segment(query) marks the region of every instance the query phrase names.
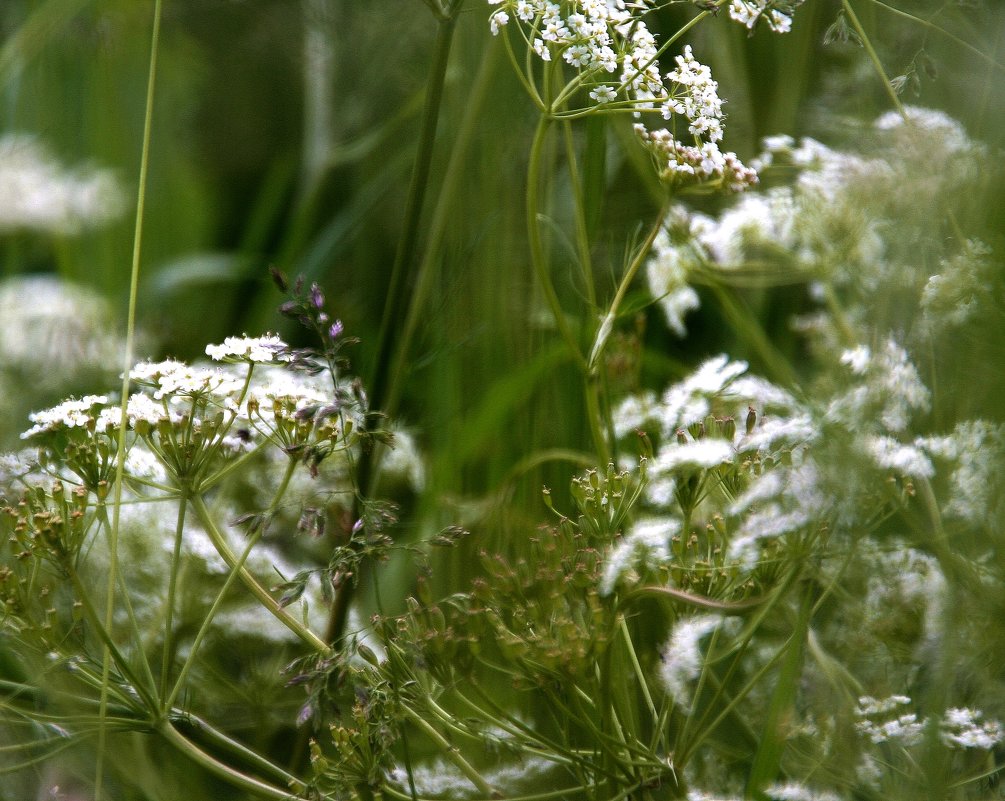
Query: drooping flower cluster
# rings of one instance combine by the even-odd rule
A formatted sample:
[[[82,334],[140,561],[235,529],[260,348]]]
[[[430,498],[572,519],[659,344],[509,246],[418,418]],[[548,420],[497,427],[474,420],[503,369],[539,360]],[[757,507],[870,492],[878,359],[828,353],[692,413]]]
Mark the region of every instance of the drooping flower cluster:
[[[663,74],[660,69],[661,48],[643,18],[653,5],[649,0],[627,3],[622,0],[487,0],[496,7],[489,20],[493,34],[498,34],[513,22],[527,45],[542,62],[560,60],[576,72],[573,78],[557,96],[565,100],[573,90],[581,87],[598,110],[607,107],[629,108],[638,113],[656,113],[675,124],[669,129],[650,131],[642,125],[635,126],[640,137],[655,158],[661,178],[672,184],[714,184],[736,192],[756,182],[756,173],[742,164],[734,153],[721,153],[718,144],[723,136],[723,106],[709,68],[697,60],[689,44],[675,58],[675,69]],[[686,122],[688,141],[681,141],[676,133],[677,119]],[[533,74],[527,74],[528,85],[536,85]]]

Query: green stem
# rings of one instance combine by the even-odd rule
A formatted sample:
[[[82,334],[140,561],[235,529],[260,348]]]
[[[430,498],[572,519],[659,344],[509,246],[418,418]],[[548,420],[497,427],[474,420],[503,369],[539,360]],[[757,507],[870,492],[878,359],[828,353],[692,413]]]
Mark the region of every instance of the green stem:
[[[191,647],[190,652],[180,671],[174,686],[169,695],[165,699],[161,709],[165,712],[173,706],[177,697],[183,686],[203,641],[222,602],[243,567],[253,548],[260,539],[265,526],[259,526],[248,539],[248,543],[231,570],[204,618]]]
[[[906,112],[886,73],[881,61],[872,45],[871,41],[858,18],[849,0],[842,0],[842,5],[852,25],[862,42],[878,76],[882,79],[886,91],[891,100],[894,107],[906,121],[907,117]]]
[[[109,564],[105,616],[105,629],[110,631],[114,616],[115,589],[117,581],[117,538],[119,527],[123,485],[129,376],[135,345],[135,324],[139,279],[139,271],[152,126],[153,106],[162,6],[161,0],[155,0],[144,119],[131,269],[128,312],[121,395],[120,418],[114,486],[113,520],[109,532]],[[104,755],[106,743],[105,717],[107,713],[108,685],[110,679],[111,651],[106,645],[102,658],[102,688],[100,697],[98,738],[95,771],[95,801],[101,801],[103,789]]]
[[[396,412],[402,389],[408,384],[403,379],[412,343],[421,320],[426,300],[432,291],[438,260],[446,233],[451,227],[455,206],[452,202],[455,190],[464,177],[465,160],[476,138],[477,127],[484,115],[484,105],[490,89],[500,51],[498,47],[485,48],[479,69],[466,102],[465,111],[452,146],[448,163],[429,226],[423,256],[416,272],[416,283],[409,302],[408,312],[399,342],[391,374],[396,379],[391,384],[381,411],[393,418]]]
[[[213,744],[221,747],[231,752],[259,770],[264,774],[271,774],[278,780],[285,782],[287,786],[293,788],[297,793],[301,793],[306,789],[306,785],[299,779],[263,757],[259,754],[218,730],[202,719],[192,714],[174,711],[168,718],[172,723],[182,723],[190,727],[200,734],[205,735]]]
[[[155,699],[139,680],[129,664],[110,637],[109,630],[104,624],[90,600],[77,572],[71,567],[67,571],[77,597],[80,601],[85,615],[91,623],[101,642],[109,664],[102,662],[101,681],[101,692],[99,702],[99,720],[104,720],[108,710],[108,704],[111,662],[113,661],[123,677],[129,681],[150,710],[158,708]]]
[[[173,617],[177,585],[177,581],[181,557],[181,549],[188,498],[188,491],[186,487],[182,487],[180,493],[174,544],[166,604],[160,690],[160,694],[163,699],[167,695],[173,640]]]
[[[282,789],[240,772],[209,755],[181,734],[166,718],[158,725],[157,730],[167,741],[195,762],[213,774],[257,797],[282,801],[290,801],[295,797],[292,791]]]
[[[607,313],[598,330],[588,362],[588,369],[592,371],[596,369],[596,365],[602,354],[616,318],[621,304],[626,296],[628,289],[642,265],[663,225],[666,210],[662,209],[659,214],[645,241],[640,246],[625,272]]]
[[[238,576],[248,589],[270,613],[286,626],[306,644],[314,650],[322,654],[329,654],[331,649],[324,641],[283,608],[259,582],[242,566],[215,522],[201,495],[195,494],[192,498],[192,504],[198,518],[217,551],[231,569],[236,569]]]
[[[488,798],[495,799],[501,798],[500,794],[490,786],[474,767],[467,762],[456,747],[451,744],[446,738],[415,711],[405,705],[403,709],[407,718],[428,737],[434,742],[440,753],[464,774],[480,792]]]

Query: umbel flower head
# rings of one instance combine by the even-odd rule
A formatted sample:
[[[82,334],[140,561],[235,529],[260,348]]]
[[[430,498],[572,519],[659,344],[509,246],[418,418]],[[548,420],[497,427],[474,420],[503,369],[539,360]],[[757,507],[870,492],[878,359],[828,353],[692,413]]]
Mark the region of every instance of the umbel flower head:
[[[360,432],[363,409],[351,393],[338,394],[329,381],[289,370],[294,352],[276,335],[257,337],[231,337],[221,344],[208,346],[205,352],[224,366],[192,365],[180,361],[140,362],[130,370],[129,379],[139,389],[127,399],[124,416],[129,448],[141,441],[171,475],[187,481],[205,481],[221,463],[253,450],[276,446],[290,457],[308,459],[313,467],[330,453],[347,448],[354,430]],[[123,418],[119,402],[106,395],[88,395],[30,415],[33,426],[20,436],[39,446],[50,463],[67,469],[91,489],[109,479],[115,464],[118,434]]]

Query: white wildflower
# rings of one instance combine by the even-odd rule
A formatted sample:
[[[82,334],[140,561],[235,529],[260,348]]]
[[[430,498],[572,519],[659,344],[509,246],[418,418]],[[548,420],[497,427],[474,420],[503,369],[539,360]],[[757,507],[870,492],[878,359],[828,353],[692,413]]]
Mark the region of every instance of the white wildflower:
[[[888,436],[868,436],[863,438],[862,443],[863,449],[881,469],[894,471],[903,475],[919,478],[931,478],[936,474],[931,462],[919,447],[902,443]]]
[[[648,391],[640,395],[629,396],[622,400],[612,413],[615,434],[619,438],[643,428],[645,423],[656,418],[659,409],[655,393]]]
[[[947,746],[959,748],[989,750],[1001,742],[1003,738],[1002,724],[996,720],[985,720],[980,710],[965,708],[951,708],[946,710],[940,728],[940,737]]]
[[[941,272],[929,277],[922,290],[920,305],[923,314],[922,325],[924,331],[930,335],[934,335],[948,328],[956,328],[975,318],[986,304],[991,303],[990,293],[993,265],[991,260],[992,250],[985,244],[977,240],[968,240],[959,253],[941,262]]]
[[[117,218],[125,209],[124,195],[111,172],[93,168],[66,170],[55,160],[49,151],[34,138],[24,135],[8,135],[0,139],[0,232],[24,229],[59,234],[75,234],[84,228],[103,224]]]
[[[29,275],[8,278],[0,284],[0,369],[30,372],[33,387],[42,387],[48,390],[65,387],[71,382],[78,382],[87,374],[109,371],[108,365],[119,365],[125,345],[117,334],[113,310],[105,298],[89,288],[72,284],[48,275]],[[39,364],[45,364],[47,369],[37,370]]]
[[[773,784],[765,788],[764,793],[773,801],[842,801],[837,795],[826,791],[814,790],[799,782],[790,781],[790,782]]]
[[[915,413],[928,411],[931,393],[923,383],[906,350],[891,338],[875,353],[857,349],[845,353],[841,360],[856,370],[861,370],[862,381],[843,394],[833,399],[828,408],[827,417],[852,431],[862,431],[875,427],[877,423],[888,432],[897,433],[904,431]]]
[[[899,709],[911,704],[911,699],[905,696],[895,695],[880,699],[862,695],[858,702],[856,729],[875,744],[894,741],[906,746],[914,745],[920,742],[925,722],[918,719],[916,714],[908,712],[897,713]]]
[[[702,669],[704,658],[701,648],[701,641],[723,624],[728,635],[737,629],[741,619],[734,617],[724,618],[717,615],[704,615],[679,620],[674,627],[671,637],[662,650],[661,657],[660,677],[664,686],[676,704],[688,711],[691,705],[690,684],[698,678]]]
[[[278,361],[289,361],[281,356],[289,347],[278,335],[268,334],[260,337],[227,337],[222,344],[206,346],[205,351],[210,358],[216,361],[243,361],[259,363],[274,363]]]
[[[605,560],[603,574],[600,584],[600,593],[605,596],[610,595],[621,582],[632,584],[637,578],[637,572],[641,564],[651,573],[671,563],[670,539],[681,531],[681,522],[674,518],[654,518],[635,522],[627,534],[620,539]]]
[[[616,99],[617,94],[614,88],[608,85],[600,85],[589,92],[590,97],[600,104],[612,102]]]
[[[28,418],[35,426],[21,434],[21,439],[28,439],[44,433],[77,428],[94,428],[101,407],[109,401],[106,395],[89,395],[78,399],[69,399],[50,409],[32,413]]]
[[[673,441],[664,447],[653,461],[650,468],[654,474],[670,473],[681,470],[690,471],[704,469],[711,469],[732,461],[735,454],[731,443],[721,439],[707,437],[697,440],[692,440],[682,444]]]
[[[194,366],[175,360],[166,360],[159,362],[142,362],[132,368],[129,376],[131,380],[154,388],[153,397],[158,400],[171,396],[182,398],[207,395],[223,397],[238,393],[243,387],[243,380],[222,370]]]
[[[961,519],[976,525],[995,525],[994,521],[1005,519],[1005,488],[1003,484],[1001,465],[1005,463],[1005,426],[993,424],[983,420],[970,420],[959,422],[951,434],[917,439],[917,445],[934,457],[954,463],[950,477],[950,499],[943,511],[946,516]]]

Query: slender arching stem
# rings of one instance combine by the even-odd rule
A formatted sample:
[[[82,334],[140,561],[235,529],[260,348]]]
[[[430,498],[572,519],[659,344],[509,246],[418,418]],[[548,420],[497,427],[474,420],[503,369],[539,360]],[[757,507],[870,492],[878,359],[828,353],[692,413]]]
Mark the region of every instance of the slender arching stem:
[[[326,654],[330,652],[329,646],[319,637],[285,609],[279,603],[239,562],[238,556],[233,552],[219,528],[204,500],[198,493],[191,498],[193,509],[217,551],[232,570],[236,568],[238,576],[247,588],[269,612],[284,624],[306,644],[319,653]]]

